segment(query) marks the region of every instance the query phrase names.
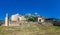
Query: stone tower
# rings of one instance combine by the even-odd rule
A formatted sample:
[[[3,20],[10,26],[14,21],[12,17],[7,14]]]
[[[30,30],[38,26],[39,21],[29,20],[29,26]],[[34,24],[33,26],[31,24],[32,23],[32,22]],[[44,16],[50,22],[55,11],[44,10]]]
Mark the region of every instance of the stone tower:
[[[5,22],[5,26],[8,26],[9,22],[8,13],[6,13]]]

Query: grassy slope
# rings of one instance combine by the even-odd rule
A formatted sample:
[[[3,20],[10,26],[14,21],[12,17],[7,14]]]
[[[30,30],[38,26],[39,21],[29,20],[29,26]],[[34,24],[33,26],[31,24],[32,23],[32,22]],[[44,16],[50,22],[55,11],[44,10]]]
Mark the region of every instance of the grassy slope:
[[[60,35],[60,27],[54,26],[45,26],[38,24],[29,24],[31,25],[27,24],[25,24],[21,27],[22,26],[18,27],[5,27],[1,26],[0,29],[0,35]]]

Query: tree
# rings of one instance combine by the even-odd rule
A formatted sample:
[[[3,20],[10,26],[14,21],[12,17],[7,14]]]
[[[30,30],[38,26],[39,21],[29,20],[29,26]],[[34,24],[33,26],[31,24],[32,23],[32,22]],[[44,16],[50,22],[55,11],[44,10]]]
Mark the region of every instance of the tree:
[[[35,21],[37,19],[35,18],[39,16],[36,12],[34,15],[28,14],[25,15],[25,17],[27,20],[28,21]]]
[[[31,14],[29,13],[27,14],[25,14],[25,18],[26,18],[28,22],[31,16]]]
[[[37,17],[32,16],[27,20],[32,21],[34,22],[36,18]]]

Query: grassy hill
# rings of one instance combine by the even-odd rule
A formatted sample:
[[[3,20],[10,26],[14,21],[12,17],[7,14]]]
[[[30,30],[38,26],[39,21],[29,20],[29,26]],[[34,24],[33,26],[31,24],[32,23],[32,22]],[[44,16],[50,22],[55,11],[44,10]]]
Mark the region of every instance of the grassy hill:
[[[1,26],[0,29],[0,35],[60,35],[60,27],[56,26],[46,26],[39,24],[26,24],[22,25],[18,27],[9,27]]]

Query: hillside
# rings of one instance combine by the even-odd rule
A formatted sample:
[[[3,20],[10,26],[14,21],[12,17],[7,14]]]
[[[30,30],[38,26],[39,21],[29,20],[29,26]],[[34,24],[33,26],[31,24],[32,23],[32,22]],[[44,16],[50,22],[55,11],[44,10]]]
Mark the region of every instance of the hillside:
[[[1,26],[0,29],[0,35],[60,35],[60,27],[56,26],[44,26],[40,24],[26,24],[22,25],[18,27],[9,27]]]

